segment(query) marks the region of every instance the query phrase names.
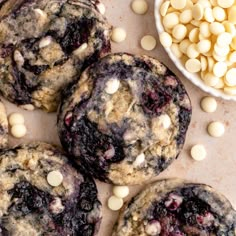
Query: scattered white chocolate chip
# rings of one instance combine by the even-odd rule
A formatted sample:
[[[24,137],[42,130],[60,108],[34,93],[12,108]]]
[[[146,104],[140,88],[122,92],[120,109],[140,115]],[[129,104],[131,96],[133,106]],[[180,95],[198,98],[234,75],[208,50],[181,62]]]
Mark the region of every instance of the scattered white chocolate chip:
[[[223,124],[220,122],[211,122],[208,126],[207,130],[208,130],[209,135],[213,137],[219,137],[223,136],[223,135],[225,131],[225,129],[224,124]]]
[[[87,43],[83,43],[80,47],[73,51],[73,54],[77,56],[78,56],[82,53],[88,48],[88,44]]]
[[[16,124],[12,126],[11,129],[11,134],[16,138],[21,138],[25,136],[27,132],[27,130],[24,124]]]
[[[155,220],[152,221],[147,223],[145,227],[145,231],[147,235],[154,236],[159,235],[161,232],[161,225],[159,221]]]
[[[114,196],[115,196],[119,198],[124,198],[128,196],[129,194],[129,187],[127,186],[114,186],[113,188],[113,192]]]
[[[52,37],[51,36],[47,36],[47,37],[42,38],[39,43],[39,48],[43,48],[46,47],[52,43]]]
[[[144,36],[141,40],[141,45],[144,50],[150,51],[154,49],[156,47],[156,43],[157,43],[155,38],[154,37],[150,35],[148,35]]]
[[[12,113],[9,117],[9,125],[12,126],[19,124],[24,124],[25,122],[24,116],[22,114],[18,113]]]
[[[123,199],[121,198],[119,198],[115,196],[111,196],[108,200],[108,205],[109,209],[113,210],[114,211],[120,210],[122,208],[123,204]]]
[[[23,66],[24,62],[24,59],[20,51],[16,50],[14,52],[14,61],[15,61],[17,65],[22,66]]]
[[[159,37],[160,41],[162,45],[162,46],[166,48],[171,47],[172,43],[172,38],[170,34],[166,32],[162,32]]]
[[[27,104],[19,106],[23,109],[30,111],[36,110],[35,109],[34,105],[30,104]]]
[[[105,91],[107,94],[113,94],[117,92],[120,86],[120,81],[118,79],[112,78],[114,79],[109,79],[106,84]]]
[[[134,167],[138,167],[144,163],[145,159],[145,154],[144,153],[140,153],[142,154],[138,155],[133,163]]]
[[[191,155],[193,159],[197,161],[201,161],[205,159],[207,154],[206,151],[205,147],[203,145],[199,144],[195,145],[191,148]]]
[[[117,28],[113,28],[112,33],[112,34],[111,38],[113,42],[119,43],[125,40],[127,35],[126,36],[126,32],[123,28],[119,27],[115,27]]]
[[[134,12],[134,13],[142,15],[146,13],[148,9],[148,5],[146,1],[144,0],[133,0],[132,5],[131,3],[131,7]]]
[[[204,97],[201,101],[201,106],[202,110],[208,113],[212,113],[216,111],[217,107],[217,103],[215,99],[216,98],[210,97]]]
[[[160,122],[164,129],[168,129],[171,125],[171,120],[169,116],[170,115],[164,114],[159,117]]]
[[[99,11],[102,15],[104,15],[106,11],[106,8],[104,4],[100,2],[101,3],[99,3],[96,5]]]
[[[52,171],[48,173],[47,177],[47,181],[49,184],[50,185],[54,187],[56,187],[62,184],[63,180],[63,176],[60,171],[56,170],[54,171]]]

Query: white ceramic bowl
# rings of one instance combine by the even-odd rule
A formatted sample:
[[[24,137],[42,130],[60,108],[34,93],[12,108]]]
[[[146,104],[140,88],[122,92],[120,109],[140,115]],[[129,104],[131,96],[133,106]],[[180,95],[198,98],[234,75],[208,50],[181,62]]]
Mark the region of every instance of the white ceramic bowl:
[[[171,48],[165,48],[165,50],[178,69],[182,72],[182,74],[194,84],[200,88],[204,91],[216,97],[218,97],[222,98],[226,100],[232,100],[236,101],[236,96],[230,95],[227,94],[222,91],[211,87],[206,85],[202,80],[199,75],[200,74],[194,73],[194,74],[187,71],[181,61],[174,55],[170,49]],[[163,0],[155,0],[155,7],[154,11],[155,13],[155,17],[156,27],[159,34],[163,32],[164,30],[162,23],[162,21],[161,16],[159,11],[160,7],[163,2]]]

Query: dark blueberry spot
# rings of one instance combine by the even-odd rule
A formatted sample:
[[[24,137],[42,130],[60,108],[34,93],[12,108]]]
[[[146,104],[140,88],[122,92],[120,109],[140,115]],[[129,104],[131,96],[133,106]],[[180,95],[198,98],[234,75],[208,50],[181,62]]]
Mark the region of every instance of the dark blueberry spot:
[[[24,215],[26,215],[33,212],[40,212],[42,207],[43,208],[47,207],[49,203],[51,200],[51,198],[49,194],[42,191],[33,186],[28,182],[24,181],[24,182],[17,183],[13,189],[9,190],[9,194],[12,194],[11,199],[17,199],[17,202],[13,204],[10,208],[10,211],[18,211]]]
[[[142,93],[142,106],[144,110],[147,114],[155,115],[160,114],[165,106],[168,105],[171,100],[171,96],[169,95],[165,92],[158,89],[158,91],[153,91],[149,90]]]
[[[82,228],[82,232],[81,230],[82,234],[80,235],[87,236],[92,236],[94,232],[94,229],[92,225],[86,225]]]
[[[2,125],[0,125],[0,135],[2,135],[6,132],[5,131]]]
[[[176,138],[177,143],[178,145],[182,145],[184,144],[186,132],[191,119],[191,111],[182,107],[180,107],[179,114],[179,132]]]
[[[96,21],[93,17],[92,19],[86,18],[85,17],[77,21],[71,22],[67,27],[66,31],[63,38],[60,39],[60,42],[59,42],[63,49],[67,54],[69,54],[74,50],[80,46],[82,44],[88,42],[88,39],[90,35],[90,33],[93,28]]]
[[[27,59],[22,67],[29,71],[35,74],[35,75],[39,75],[43,72],[49,68],[49,66],[47,65],[31,65]]]
[[[14,49],[14,45],[6,45],[8,46],[4,45],[2,47],[1,45],[0,52],[0,57],[5,58],[11,55],[12,55]]]
[[[87,199],[85,198],[81,198],[79,202],[79,206],[81,210],[82,208],[82,210],[87,212],[91,211],[93,207],[93,204],[88,197]]]
[[[6,228],[4,227],[0,224],[0,236],[10,236],[10,235]]]
[[[67,130],[64,129],[61,134],[63,137],[63,144],[66,149],[72,154],[76,156],[81,155],[80,161],[81,166],[85,167],[85,169],[90,170],[98,179],[104,178],[104,176],[108,170],[109,165],[112,163],[118,162],[124,159],[124,154],[122,146],[122,142],[115,140],[109,136],[102,133],[98,130],[97,124],[94,123],[88,120],[88,119],[85,115],[79,119],[75,118],[78,116],[74,115],[73,120],[70,127],[67,127]],[[107,151],[111,149],[111,145],[114,149],[114,154],[111,158],[107,159],[106,158]],[[74,109],[80,109],[79,107]],[[79,150],[76,148],[79,147]]]

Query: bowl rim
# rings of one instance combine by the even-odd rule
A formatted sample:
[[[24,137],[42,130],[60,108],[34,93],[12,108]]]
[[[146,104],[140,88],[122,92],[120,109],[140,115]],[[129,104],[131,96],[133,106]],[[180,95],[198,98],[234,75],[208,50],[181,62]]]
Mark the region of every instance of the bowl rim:
[[[206,92],[216,97],[222,98],[226,100],[231,100],[236,101],[236,96],[227,94],[222,91],[206,85],[202,80],[197,74],[198,73],[191,73],[187,71],[184,67],[184,66],[180,61],[172,52],[170,48],[165,48],[162,46],[165,50],[168,55],[177,68],[184,76],[186,78],[190,81],[195,85],[205,92]],[[162,23],[161,16],[159,12],[160,6],[163,2],[163,0],[155,0],[154,9],[155,22],[157,31],[159,35],[163,32],[164,32],[164,29]]]

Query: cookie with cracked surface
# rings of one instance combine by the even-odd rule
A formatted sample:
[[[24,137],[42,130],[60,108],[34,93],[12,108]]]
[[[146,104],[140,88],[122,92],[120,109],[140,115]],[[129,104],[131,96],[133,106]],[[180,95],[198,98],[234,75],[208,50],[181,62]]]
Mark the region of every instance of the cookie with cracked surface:
[[[25,108],[38,107],[50,112],[56,110],[60,99],[60,93],[63,88],[77,79],[83,69],[101,57],[110,52],[110,34],[111,28],[104,17],[99,11],[98,4],[101,3],[97,0],[92,1],[86,0],[63,0],[59,1],[53,0],[5,0],[0,3],[0,26],[1,30],[0,37],[0,90],[5,97],[12,102]]]
[[[97,235],[101,219],[101,204],[97,197],[97,190],[96,185],[90,177],[79,172],[71,165],[66,157],[53,146],[45,143],[33,143],[6,150],[0,153],[0,235],[5,236],[9,235],[13,236],[28,235],[68,236],[72,235],[91,236]]]
[[[6,148],[8,144],[8,121],[5,107],[1,100],[0,101],[0,149]]]
[[[92,65],[83,72],[78,83],[67,89],[64,94],[58,117],[58,129],[61,142],[64,147],[78,163],[85,167],[93,176],[101,180],[118,185],[125,185],[140,184],[159,174],[177,157],[183,146],[191,115],[191,106],[189,98],[183,85],[173,73],[157,60],[146,56],[136,56],[124,53],[109,55]]]
[[[188,183],[181,180],[173,179],[159,181],[151,185],[131,200],[122,211],[113,232],[112,236],[158,236],[156,235],[165,236],[220,236],[236,236],[236,213],[233,209],[229,201],[222,195],[209,186],[201,184]]]

